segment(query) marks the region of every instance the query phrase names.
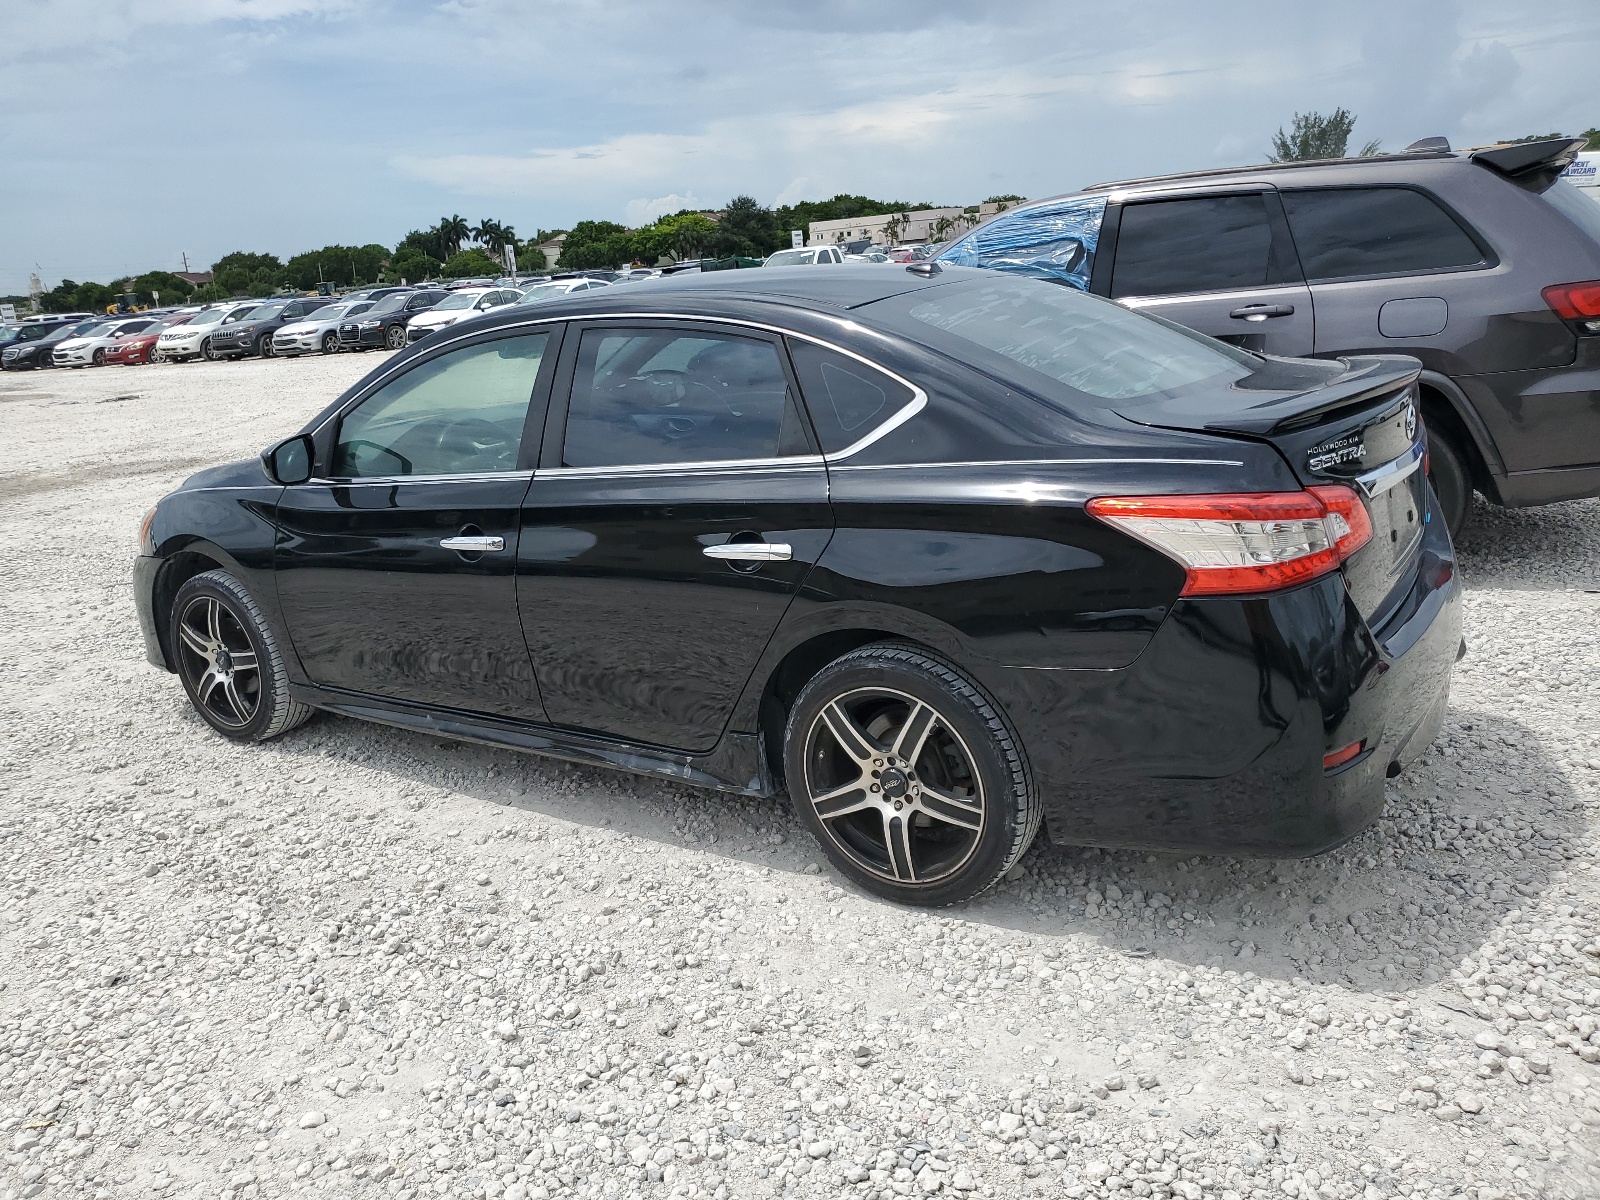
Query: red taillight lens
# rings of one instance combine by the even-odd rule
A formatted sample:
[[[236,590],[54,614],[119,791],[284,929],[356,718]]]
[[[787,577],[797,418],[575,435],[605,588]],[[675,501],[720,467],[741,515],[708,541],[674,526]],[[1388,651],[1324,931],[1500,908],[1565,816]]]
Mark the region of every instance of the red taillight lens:
[[[1187,578],[1181,594],[1188,596],[1262,593],[1295,586],[1331,572],[1370,540],[1373,528],[1366,507],[1354,490],[1338,485],[1327,485],[1300,492],[1095,498],[1085,506],[1090,514],[1163,552],[1186,568]]]
[[[1557,315],[1566,320],[1583,321],[1600,317],[1600,280],[1548,286],[1542,290],[1542,295],[1548,305]]]

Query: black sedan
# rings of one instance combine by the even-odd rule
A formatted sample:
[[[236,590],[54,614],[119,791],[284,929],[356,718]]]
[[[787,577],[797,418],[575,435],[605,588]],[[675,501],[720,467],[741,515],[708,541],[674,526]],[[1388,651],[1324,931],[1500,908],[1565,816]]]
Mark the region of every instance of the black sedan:
[[[1281,856],[1318,853],[1351,838],[1379,815],[1386,779],[1423,753],[1440,729],[1462,633],[1454,553],[1425,477],[1414,360],[1390,356],[1318,361],[1260,357],[1049,282],[928,264],[705,275],[485,314],[391,358],[262,458],[197,474],[146,518],[134,582],[150,661],[177,673],[201,717],[231,739],[275,738],[319,710],[759,796],[785,789],[835,865],[867,889],[907,902],[943,905],[981,892],[1017,861],[1044,821],[1056,842]]]
[[[407,345],[407,324],[412,316],[431,308],[450,294],[446,290],[430,289],[393,291],[379,299],[371,308],[357,318],[342,323],[339,330],[340,349],[363,350],[378,348],[399,349]]]
[[[17,329],[15,336],[7,340],[0,349],[0,369],[15,370],[46,368],[54,366],[53,351],[63,342],[81,335],[107,321],[102,316],[89,319],[69,322],[41,322],[24,324]]]
[[[219,359],[235,359],[249,355],[266,358],[274,355],[273,338],[278,329],[303,320],[311,313],[329,303],[329,299],[322,297],[302,297],[289,300],[278,300],[265,302],[235,322],[221,324],[210,339],[210,356]]]

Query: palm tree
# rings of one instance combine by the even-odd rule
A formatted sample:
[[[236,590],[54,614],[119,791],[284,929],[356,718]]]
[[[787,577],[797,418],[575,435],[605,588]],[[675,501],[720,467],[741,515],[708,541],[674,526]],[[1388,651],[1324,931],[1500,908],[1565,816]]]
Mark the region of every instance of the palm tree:
[[[514,241],[514,232],[512,228],[492,219],[486,218],[470,231],[473,240],[498,255],[508,243]]]
[[[471,229],[466,220],[457,213],[449,217],[442,218],[438,227],[439,236],[444,248],[451,254],[459,252],[462,242],[470,236]]]

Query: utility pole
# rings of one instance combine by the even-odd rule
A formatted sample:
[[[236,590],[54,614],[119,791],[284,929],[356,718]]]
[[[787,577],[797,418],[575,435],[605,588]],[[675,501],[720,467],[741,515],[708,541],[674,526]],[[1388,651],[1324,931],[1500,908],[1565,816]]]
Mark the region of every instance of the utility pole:
[[[184,272],[189,273],[189,267],[186,252],[181,252],[181,254],[184,266]]]

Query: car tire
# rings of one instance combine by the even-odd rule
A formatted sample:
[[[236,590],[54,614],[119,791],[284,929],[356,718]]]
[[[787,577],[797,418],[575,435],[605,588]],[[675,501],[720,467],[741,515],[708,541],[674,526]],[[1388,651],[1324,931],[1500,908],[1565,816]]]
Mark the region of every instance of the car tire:
[[[201,343],[200,350],[200,356],[208,362],[218,362],[223,361],[224,357],[221,353],[214,350],[210,339],[208,338]]]
[[[92,365],[98,367],[103,367],[105,364],[105,353],[103,349],[96,349],[92,355]]]
[[[196,711],[217,732],[238,741],[262,741],[272,739],[305,722],[315,710],[290,698],[286,668],[277,641],[255,601],[241,583],[227,571],[213,570],[193,577],[178,588],[169,619],[169,645],[185,690]]]
[[[275,353],[271,334],[267,334],[258,339],[255,349],[256,355],[263,359],[273,358]]]
[[[338,338],[335,333],[330,332],[324,335],[321,344],[321,350],[324,355],[330,355],[337,352],[339,344]]]
[[[899,903],[938,907],[963,902],[988,889],[1017,862],[1039,832],[1042,810],[1018,737],[992,700],[956,669],[914,646],[879,642],[852,651],[820,670],[798,694],[785,724],[784,759],[791,802],[836,869],[866,890]]]
[[[1470,515],[1473,488],[1463,453],[1449,436],[1429,426],[1427,438],[1430,469],[1429,475],[1444,521],[1452,539],[1458,538],[1467,526]]]
[[[385,332],[385,343],[388,349],[392,351],[405,348],[407,335],[405,327],[400,325],[392,325]]]

